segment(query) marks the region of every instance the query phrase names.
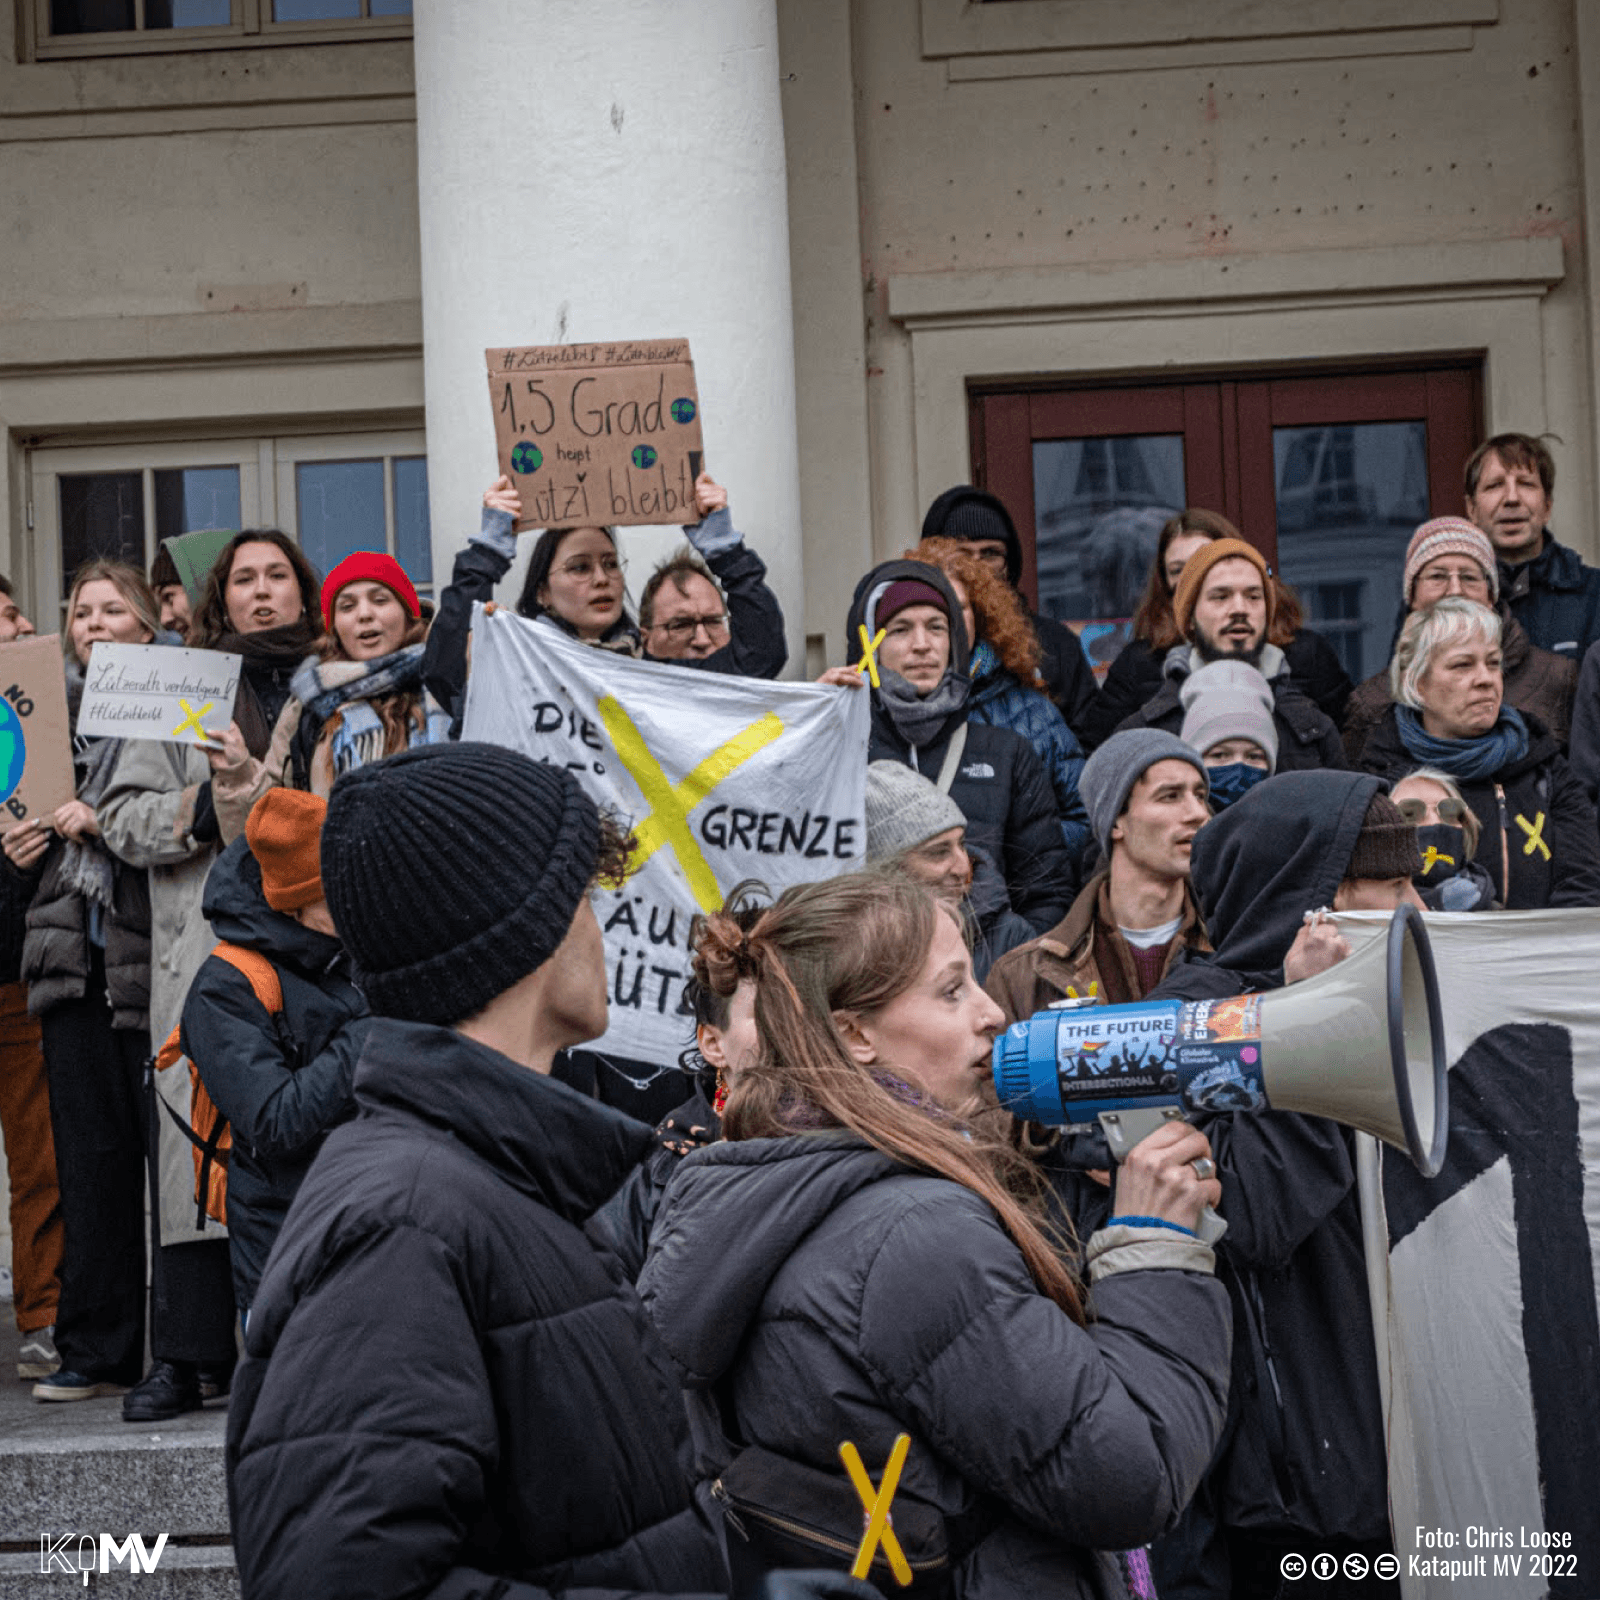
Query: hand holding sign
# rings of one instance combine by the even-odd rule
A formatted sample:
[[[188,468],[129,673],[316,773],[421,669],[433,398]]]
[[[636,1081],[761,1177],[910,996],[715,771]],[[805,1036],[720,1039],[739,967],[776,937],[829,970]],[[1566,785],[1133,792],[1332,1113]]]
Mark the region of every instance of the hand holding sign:
[[[503,474],[483,493],[483,507],[511,515],[515,521],[522,517],[522,499],[509,477]]]

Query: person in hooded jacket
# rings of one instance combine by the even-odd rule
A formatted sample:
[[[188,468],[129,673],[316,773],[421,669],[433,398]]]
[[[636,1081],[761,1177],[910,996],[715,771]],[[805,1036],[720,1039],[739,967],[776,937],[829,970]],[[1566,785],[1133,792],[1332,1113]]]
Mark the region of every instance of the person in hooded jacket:
[[[1474,860],[1489,873],[1495,899],[1506,909],[1600,905],[1600,839],[1595,808],[1551,735],[1537,717],[1503,704],[1499,615],[1463,598],[1447,597],[1407,619],[1390,668],[1395,700],[1369,734],[1360,765],[1392,782],[1423,765],[1452,776],[1481,826]]]
[[[1085,744],[1096,747],[1162,688],[1165,653],[1185,641],[1173,615],[1173,596],[1189,557],[1219,538],[1242,541],[1242,534],[1225,516],[1199,508],[1189,508],[1172,517],[1162,528],[1142,598],[1132,620],[1132,637],[1108,669],[1089,722]],[[1320,634],[1304,625],[1302,607],[1294,590],[1273,576],[1270,581],[1273,603],[1267,642],[1281,650],[1289,679],[1337,725],[1342,723],[1351,693],[1350,679],[1334,650]]]
[[[218,938],[262,955],[278,973],[283,1003],[280,1011],[269,1014],[244,971],[216,954],[199,968],[184,1005],[180,1042],[219,1111],[229,1120],[232,1138],[227,1195],[229,1242],[236,1304],[247,1316],[268,1257],[296,1192],[329,1130],[353,1114],[352,1076],[365,1031],[366,1002],[352,982],[322,891],[318,850],[326,802],[316,795],[274,788],[251,811],[244,837],[229,846],[211,869],[203,909]]]
[[[1010,729],[983,724],[968,716],[968,647],[961,609],[943,571],[921,562],[897,559],[872,568],[857,585],[846,628],[847,659],[861,655],[862,629],[869,641],[885,635],[874,651],[878,682],[872,689],[872,729],[867,759],[898,761],[921,773],[954,800],[967,820],[967,837],[1001,868],[1012,908],[1040,933],[1052,925],[1067,909],[1075,882],[1075,865],[1067,854],[1049,781],[1030,743]],[[819,681],[858,690],[867,682],[856,669],[830,668]]]
[[[1023,557],[1021,541],[1009,512],[996,495],[969,485],[958,485],[938,495],[926,511],[920,538],[954,540],[1012,588],[1025,612],[1040,649],[1039,674],[1049,698],[1057,705],[1072,732],[1087,748],[1099,697],[1094,671],[1075,632],[1064,623],[1027,608],[1021,592]]]
[[[332,789],[320,847],[324,897],[373,1014],[354,1074],[356,1117],[329,1134],[300,1187],[255,1294],[230,1411],[225,1455],[234,1546],[246,1600],[439,1594],[517,1600],[722,1592],[723,1565],[685,1477],[683,1418],[670,1371],[630,1284],[581,1229],[648,1150],[649,1130],[550,1078],[555,1050],[605,1029],[607,971],[589,890],[626,872],[631,842],[597,810],[571,773],[495,746],[465,743],[416,747],[350,773]]]
[[[956,915],[903,875],[870,871],[788,890],[751,931],[712,916],[696,973],[725,995],[750,982],[761,1049],[735,1081],[724,1115],[724,1141],[686,1156],[664,1198],[639,1289],[686,1383],[701,1472],[724,1507],[734,1585],[773,1559],[768,1531],[806,1486],[836,1482],[849,1498],[831,1534],[848,1550],[860,1534],[860,1513],[838,1464],[840,1440],[851,1440],[876,1473],[902,1430],[912,1438],[892,1515],[909,1560],[931,1559],[940,1535],[912,1533],[931,1516],[943,1528],[949,1593],[961,1600],[1046,1596],[1125,1597],[1150,1592],[1141,1546],[1178,1514],[1212,1449],[1221,1426],[1229,1333],[1224,1296],[1209,1275],[1211,1252],[1191,1231],[1208,1192],[1205,1140],[1176,1123],[1141,1144],[1118,1175],[1120,1217],[1088,1243],[1093,1305],[1045,1228],[1033,1169],[979,1112],[999,1013],[975,983]],[[768,1462],[768,1492],[750,1478]]]
[[[1183,642],[1173,645],[1162,658],[1163,686],[1118,727],[1158,727],[1177,734],[1183,721],[1182,684],[1191,672],[1210,662],[1235,659],[1258,669],[1271,686],[1278,737],[1277,771],[1345,766],[1342,743],[1335,723],[1296,685],[1283,652],[1269,641],[1276,616],[1277,588],[1263,556],[1242,540],[1222,538],[1207,542],[1186,560],[1172,596],[1174,624]]]
[[[1219,1270],[1235,1303],[1234,1431],[1192,1515],[1176,1537],[1153,1550],[1159,1591],[1237,1600],[1279,1600],[1283,1556],[1297,1551],[1376,1556],[1391,1551],[1386,1455],[1351,1131],[1326,1119],[1273,1110],[1197,1119],[1213,1142],[1229,1230],[1218,1248]],[[1308,771],[1277,775],[1253,789],[1201,829],[1193,852],[1192,883],[1207,921],[1213,953],[1189,953],[1151,994],[1153,999],[1204,1000],[1266,990],[1317,975],[1350,953],[1348,944],[1319,911],[1421,908],[1411,879],[1421,865],[1415,831],[1372,775]],[[1391,1594],[1391,1581],[1338,1576],[1318,1587],[1335,1600]],[[1195,1526],[1210,1514],[1221,1527]]]

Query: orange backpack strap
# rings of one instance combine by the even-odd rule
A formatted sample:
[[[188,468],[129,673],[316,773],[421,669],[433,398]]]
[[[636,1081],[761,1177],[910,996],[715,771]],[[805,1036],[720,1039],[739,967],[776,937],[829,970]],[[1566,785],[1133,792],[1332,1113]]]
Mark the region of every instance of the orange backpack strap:
[[[214,948],[212,954],[232,966],[246,977],[256,997],[271,1016],[282,1012],[284,1003],[281,981],[276,968],[267,958],[257,951],[223,941]]]

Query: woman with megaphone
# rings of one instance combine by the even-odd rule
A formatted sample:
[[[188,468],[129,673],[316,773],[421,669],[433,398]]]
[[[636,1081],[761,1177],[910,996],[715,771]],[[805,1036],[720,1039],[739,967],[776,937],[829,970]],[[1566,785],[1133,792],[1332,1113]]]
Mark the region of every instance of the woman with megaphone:
[[[977,985],[957,916],[905,875],[867,872],[790,890],[750,928],[713,916],[696,956],[696,977],[723,995],[751,985],[760,1047],[731,1086],[720,1143],[686,1156],[661,1205],[639,1290],[688,1388],[701,1474],[723,1507],[736,1595],[775,1565],[847,1566],[862,1536],[862,1507],[839,1461],[846,1440],[878,1475],[902,1432],[912,1441],[892,1509],[893,1529],[921,1593],[972,1599],[1149,1594],[1145,1544],[1175,1520],[1203,1472],[1222,1429],[1230,1333],[1227,1300],[1194,1225],[1219,1192],[1206,1138],[1172,1122],[1137,1147],[1117,1176],[1116,1216],[1087,1242],[1088,1289],[1068,1263],[1076,1254],[1050,1230],[1035,1170],[992,1125],[991,1048],[1002,1014]]]

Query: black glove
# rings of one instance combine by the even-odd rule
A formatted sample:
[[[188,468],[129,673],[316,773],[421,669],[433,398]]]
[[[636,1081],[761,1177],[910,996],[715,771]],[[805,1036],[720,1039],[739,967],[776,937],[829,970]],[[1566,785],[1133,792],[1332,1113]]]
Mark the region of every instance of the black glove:
[[[760,1600],[883,1600],[881,1593],[874,1585],[831,1570],[791,1570],[774,1572],[767,1575],[757,1593]]]

